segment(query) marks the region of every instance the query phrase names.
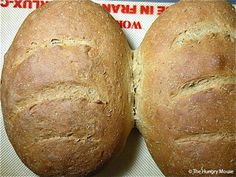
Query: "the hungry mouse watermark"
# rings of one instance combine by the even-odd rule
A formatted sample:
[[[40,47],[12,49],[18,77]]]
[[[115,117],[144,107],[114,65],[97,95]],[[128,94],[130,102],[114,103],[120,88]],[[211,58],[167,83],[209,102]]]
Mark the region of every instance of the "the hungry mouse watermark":
[[[206,175],[204,174],[212,175],[227,174],[232,174],[230,175],[234,174],[234,170],[217,169],[207,169],[201,168],[199,169],[189,169],[188,172],[189,174],[193,174]]]

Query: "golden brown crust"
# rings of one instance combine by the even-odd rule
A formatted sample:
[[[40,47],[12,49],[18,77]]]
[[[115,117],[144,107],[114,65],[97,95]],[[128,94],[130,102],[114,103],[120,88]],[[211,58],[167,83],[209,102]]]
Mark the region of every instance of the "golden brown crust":
[[[139,59],[142,64],[142,73],[140,76],[141,80],[139,84],[137,102],[139,103],[137,108],[138,118],[138,126],[144,137],[151,153],[156,162],[166,176],[190,176],[188,170],[193,169],[209,169],[216,170],[220,169],[231,170],[236,170],[236,148],[235,135],[236,127],[235,123],[236,111],[235,107],[236,101],[236,77],[235,73],[236,69],[235,55],[236,19],[235,10],[225,1],[182,1],[171,7],[162,15],[154,23],[145,38],[139,50],[140,54]]]
[[[131,52],[125,37],[115,20],[98,5],[86,0],[78,1],[59,1],[51,2],[30,14],[22,25],[5,57],[2,79],[3,83],[2,90],[2,105],[6,130],[10,140],[19,156],[26,165],[36,173],[43,176],[85,176],[96,170],[121,150],[133,125],[131,117],[130,82],[131,76],[128,62],[131,58]]]

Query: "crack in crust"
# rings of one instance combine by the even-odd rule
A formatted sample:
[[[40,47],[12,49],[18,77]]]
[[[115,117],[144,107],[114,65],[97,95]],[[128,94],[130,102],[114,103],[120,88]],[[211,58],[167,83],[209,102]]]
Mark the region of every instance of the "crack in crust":
[[[172,98],[172,101],[174,101],[186,96],[193,95],[199,92],[213,88],[216,88],[224,85],[235,84],[236,84],[236,77],[234,76],[211,76],[207,78],[196,79],[188,82],[183,85],[178,89],[175,91],[170,93],[170,97]]]
[[[95,88],[83,86],[73,83],[61,83],[59,84],[46,87],[41,90],[34,92],[30,93],[26,93],[27,96],[22,99],[16,101],[16,104],[17,112],[21,112],[21,111],[26,109],[27,108],[31,109],[35,106],[46,101],[50,101],[62,99],[83,99],[93,103],[102,104],[107,104],[107,100],[105,100]]]
[[[175,143],[180,145],[183,144],[195,142],[204,142],[206,143],[210,141],[236,141],[236,133],[229,133],[227,132],[223,133],[217,132],[219,133],[205,133],[199,134],[189,135],[185,137],[181,138],[175,140]]]
[[[32,42],[30,48],[29,46],[25,54],[21,56],[13,62],[12,66],[11,67],[12,69],[16,68],[20,65],[32,55],[36,52],[41,49],[52,48],[56,46],[69,47],[75,47],[83,45],[86,46],[90,47],[95,46],[95,42],[93,41],[84,40],[78,39],[74,39],[70,38],[66,39],[58,39],[54,38],[56,39],[51,39],[50,41],[46,41],[42,43],[40,43]]]
[[[223,35],[225,38],[226,39],[232,42],[234,42],[236,38],[236,32],[229,29],[225,27],[219,26],[214,23],[199,23],[186,30],[178,35],[173,41],[172,45],[171,43],[171,48],[174,47],[179,47],[183,45],[186,41],[198,41],[202,39],[204,37],[208,35],[214,38],[219,34],[219,35]]]
[[[143,68],[141,52],[142,51],[138,50],[133,52],[132,67],[132,76],[133,80],[132,85],[132,91],[131,91],[133,95],[133,116],[135,120],[139,119],[138,111],[140,102],[141,92],[141,85],[143,72]]]
[[[93,142],[98,142],[101,140],[97,139],[97,140],[92,137],[93,136],[88,136],[81,138],[77,137],[73,135],[68,135],[70,136],[55,136],[46,138],[40,139],[37,141],[32,144],[34,144],[46,142],[58,140],[62,140],[62,141],[66,140],[73,141],[78,143],[80,142],[84,142],[90,139],[92,139]]]

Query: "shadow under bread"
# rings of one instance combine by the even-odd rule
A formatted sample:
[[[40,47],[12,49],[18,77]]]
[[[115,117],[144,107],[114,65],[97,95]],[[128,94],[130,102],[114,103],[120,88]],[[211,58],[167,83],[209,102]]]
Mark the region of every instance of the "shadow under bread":
[[[99,173],[94,176],[98,177],[111,176],[116,177],[120,176],[124,176],[125,173],[134,165],[136,160],[137,160],[138,155],[137,155],[141,146],[141,142],[142,140],[141,136],[139,132],[135,127],[131,132],[128,138],[126,145],[125,145],[124,149],[119,156],[111,160]]]

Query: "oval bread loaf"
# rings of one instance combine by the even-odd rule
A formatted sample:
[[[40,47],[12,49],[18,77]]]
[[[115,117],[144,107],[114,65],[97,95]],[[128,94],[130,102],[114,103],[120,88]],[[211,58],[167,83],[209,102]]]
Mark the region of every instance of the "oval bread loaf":
[[[124,35],[115,20],[98,5],[86,0],[76,1],[57,1],[51,2],[30,14],[22,25],[5,57],[4,67],[2,77],[2,106],[7,133],[12,144],[20,158],[32,171],[41,176],[85,176],[94,172],[121,150],[133,125],[131,100],[129,92],[131,87],[131,71],[128,66],[132,56],[130,48]]]
[[[148,147],[154,159],[164,174],[168,176],[190,176],[193,169],[220,170],[218,169],[229,170],[231,175],[235,175],[236,165],[236,139],[235,135],[236,127],[236,61],[235,54],[236,22],[236,16],[235,9],[225,1],[182,1],[171,7],[157,19],[147,33],[144,40],[137,54],[135,69],[136,85],[138,85],[136,96],[137,110],[137,124],[144,137]],[[219,176],[229,175],[226,173],[218,173]]]

